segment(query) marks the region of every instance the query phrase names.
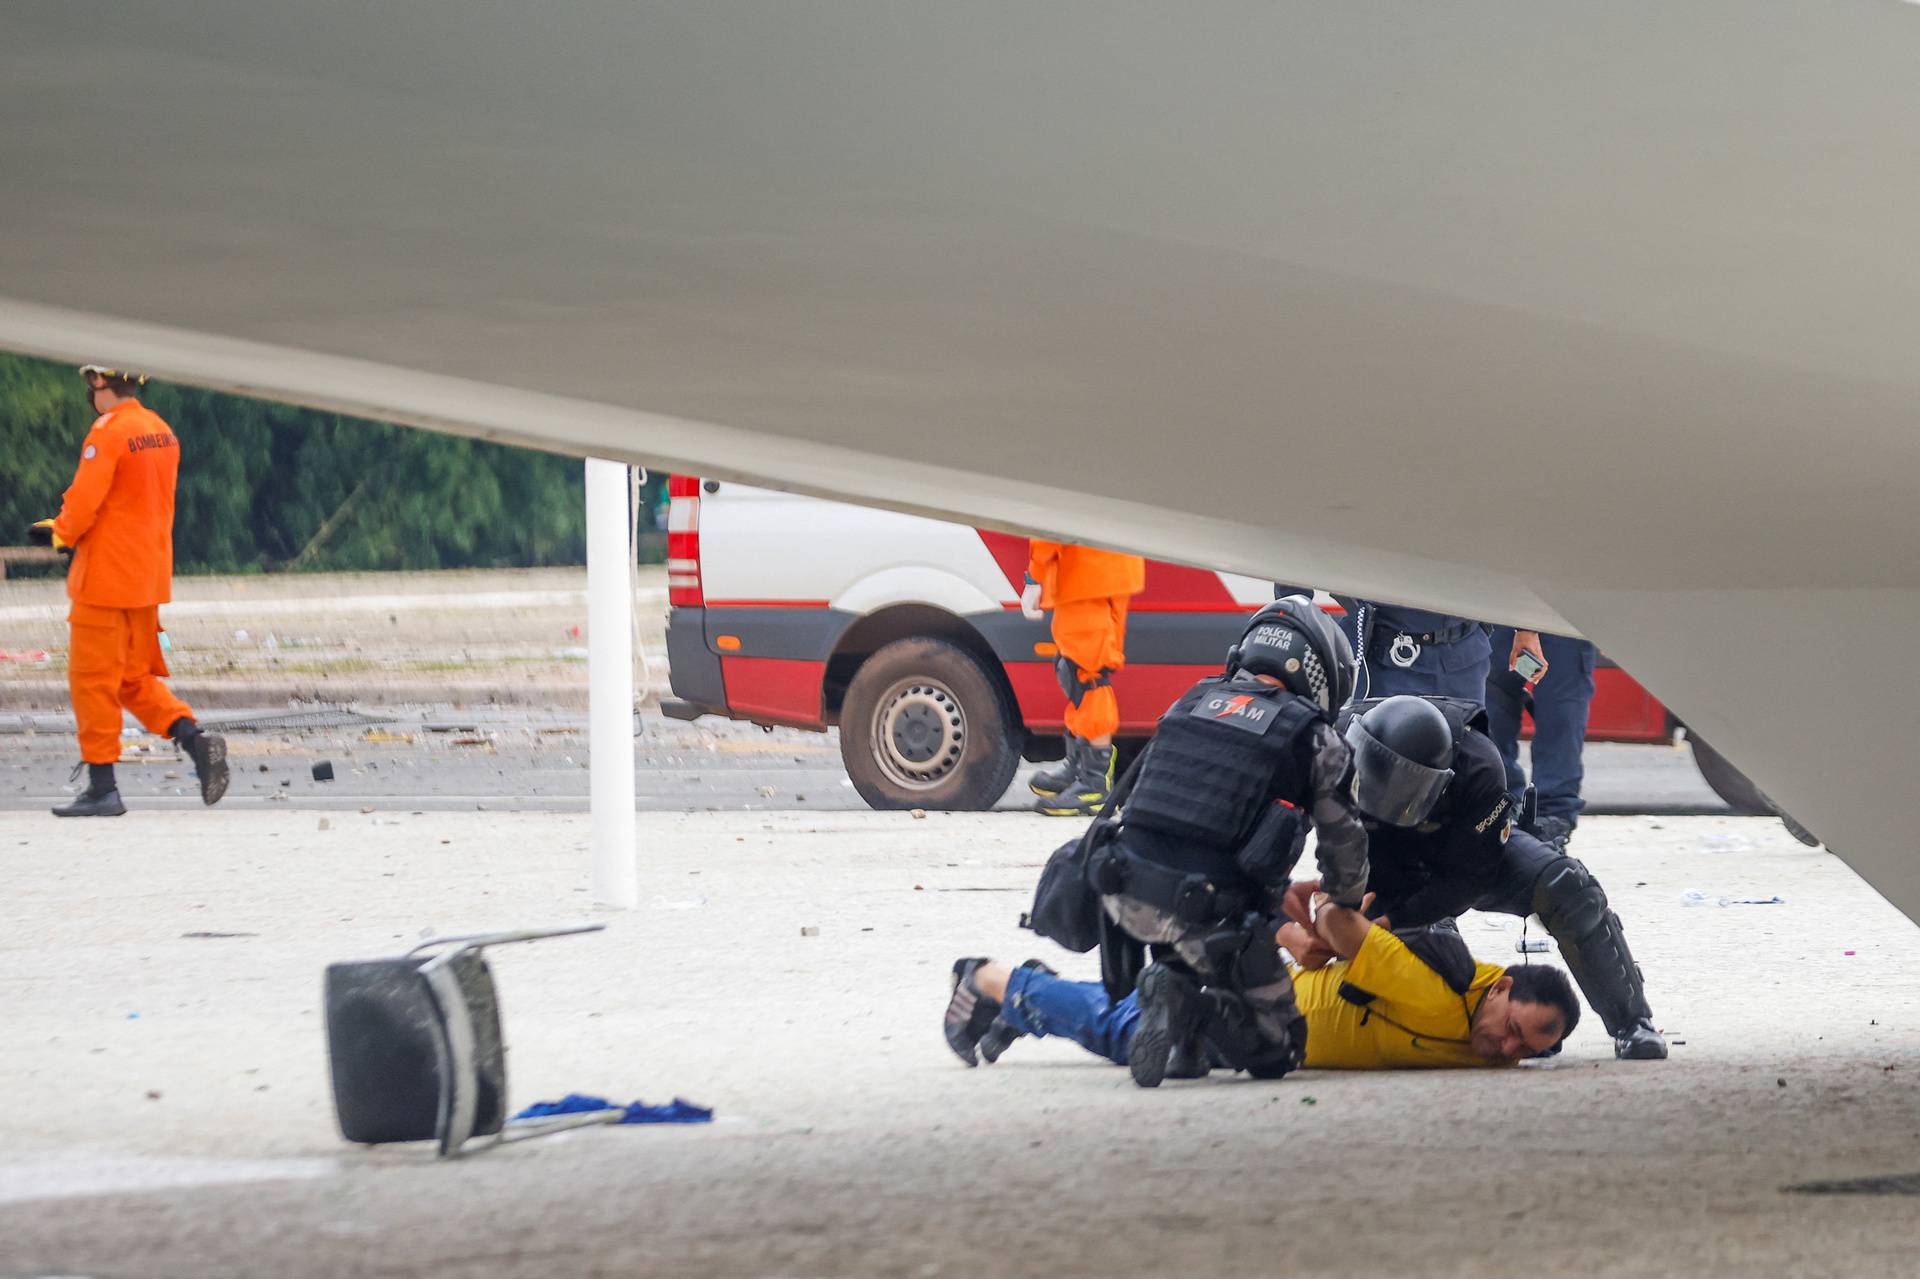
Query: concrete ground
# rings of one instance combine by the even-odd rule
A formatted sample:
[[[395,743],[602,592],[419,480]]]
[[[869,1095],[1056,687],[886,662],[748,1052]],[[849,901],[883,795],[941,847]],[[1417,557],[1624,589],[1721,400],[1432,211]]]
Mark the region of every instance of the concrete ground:
[[[207,712],[204,722],[226,733],[235,777],[222,811],[240,808],[391,809],[585,811],[589,776],[585,714],[524,709],[386,708],[365,705],[347,715],[286,707]],[[642,810],[867,810],[846,775],[836,729],[822,734],[783,729],[765,732],[750,724],[709,717],[687,724],[646,709],[635,716],[635,801]],[[1592,813],[1722,813],[1726,807],[1709,789],[1684,746],[1596,743],[1587,748],[1585,794]],[[69,780],[77,757],[71,713],[0,711],[0,809],[47,810],[85,783]],[[201,806],[191,767],[171,744],[128,722],[117,779],[127,803],[140,810],[194,811]],[[1034,801],[1021,774],[1000,802],[1001,808],[1026,809]],[[332,765],[332,780],[315,780],[311,768],[322,761]]]
[[[1784,1193],[1786,1185],[1920,1170],[1920,933],[1837,861],[1760,818],[1598,818],[1577,842],[1626,919],[1674,1060],[1619,1064],[1590,1016],[1560,1059],[1520,1071],[1299,1075],[1269,1084],[1222,1077],[1140,1093],[1123,1072],[1058,1041],[1018,1043],[997,1067],[966,1071],[938,1038],[948,965],[956,955],[1036,953],[1013,922],[1062,824],[1017,814],[726,813],[641,816],[642,907],[600,915],[588,903],[584,816],[522,813],[328,814],[282,809],[153,814],[67,825],[33,813],[0,814],[0,1274],[160,1279],[347,1276],[1612,1275],[1911,1275],[1920,1228],[1909,1197]],[[327,961],[397,952],[422,933],[583,919],[607,919],[609,932],[498,952],[515,1104],[577,1090],[716,1106],[712,1127],[597,1129],[439,1165],[423,1150],[346,1148],[332,1127],[317,994]],[[1517,921],[1468,917],[1467,938],[1486,959],[1512,960]],[[1686,892],[1782,904],[1686,907]],[[1085,975],[1085,957],[1047,957]]]

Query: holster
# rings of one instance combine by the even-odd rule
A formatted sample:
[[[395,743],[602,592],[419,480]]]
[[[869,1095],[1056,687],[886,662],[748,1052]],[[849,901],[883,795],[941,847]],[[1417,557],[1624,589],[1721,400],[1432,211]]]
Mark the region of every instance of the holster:
[[[1197,926],[1237,916],[1252,905],[1240,890],[1217,886],[1208,875],[1171,868],[1132,854],[1119,843],[1110,843],[1096,850],[1089,861],[1089,879],[1101,895],[1124,895],[1168,912],[1185,925]]]

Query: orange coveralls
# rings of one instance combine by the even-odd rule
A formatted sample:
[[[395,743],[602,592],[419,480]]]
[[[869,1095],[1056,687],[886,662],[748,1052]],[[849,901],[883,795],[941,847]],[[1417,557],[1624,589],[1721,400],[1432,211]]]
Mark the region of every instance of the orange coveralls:
[[[96,419],[86,438],[74,480],[66,491],[53,532],[74,550],[67,577],[70,632],[69,683],[83,761],[92,764],[111,764],[119,759],[123,707],[157,735],[193,712],[160,681],[168,672],[160,649],[158,607],[171,599],[173,518],[180,445],[167,423],[136,400],[126,400]]]
[[[1089,682],[1123,667],[1126,620],[1130,597],[1145,589],[1145,561],[1141,557],[1076,545],[1035,539],[1031,541],[1028,575],[1041,584],[1041,608],[1052,609],[1051,634],[1059,654],[1074,663],[1080,682]],[[1069,701],[1064,715],[1067,732],[1092,741],[1112,734],[1119,726],[1118,704],[1113,688],[1108,685],[1088,690],[1077,707]]]

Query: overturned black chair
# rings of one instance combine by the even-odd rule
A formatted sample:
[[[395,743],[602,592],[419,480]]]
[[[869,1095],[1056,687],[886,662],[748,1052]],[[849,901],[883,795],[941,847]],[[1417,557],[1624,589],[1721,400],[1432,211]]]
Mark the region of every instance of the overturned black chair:
[[[507,1120],[504,1043],[494,980],[483,953],[485,947],[601,930],[598,923],[428,939],[400,957],[336,963],[327,968],[325,982],[326,1025],[336,1114],[342,1134],[351,1143],[376,1144],[436,1140],[441,1157],[459,1157],[476,1137],[498,1143],[621,1118],[619,1108],[520,1121]]]

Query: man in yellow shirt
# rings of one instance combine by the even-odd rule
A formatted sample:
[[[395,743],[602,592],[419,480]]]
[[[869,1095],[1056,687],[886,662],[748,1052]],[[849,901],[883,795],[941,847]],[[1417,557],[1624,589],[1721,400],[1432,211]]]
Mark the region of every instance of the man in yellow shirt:
[[[1581,1007],[1564,972],[1546,965],[1499,967],[1473,962],[1456,933],[1410,929],[1406,939],[1370,922],[1362,912],[1319,899],[1313,929],[1340,958],[1314,971],[1292,970],[1296,1000],[1307,1025],[1305,1069],[1375,1069],[1502,1066],[1552,1052],[1578,1024]],[[1099,983],[1069,982],[1034,960],[1017,969],[985,959],[963,959],[955,965],[954,991],[945,1022],[948,1043],[966,1064],[994,1060],[1020,1035],[1069,1037],[1096,1054],[1124,1064],[1141,1017],[1136,994],[1113,1002]],[[1178,1078],[1205,1075],[1212,1065],[1232,1066],[1241,1049],[1245,1013],[1227,991],[1202,990],[1194,1021],[1208,1051],[1171,1074]],[[1275,936],[1290,951],[1305,951],[1306,930],[1290,921]]]

